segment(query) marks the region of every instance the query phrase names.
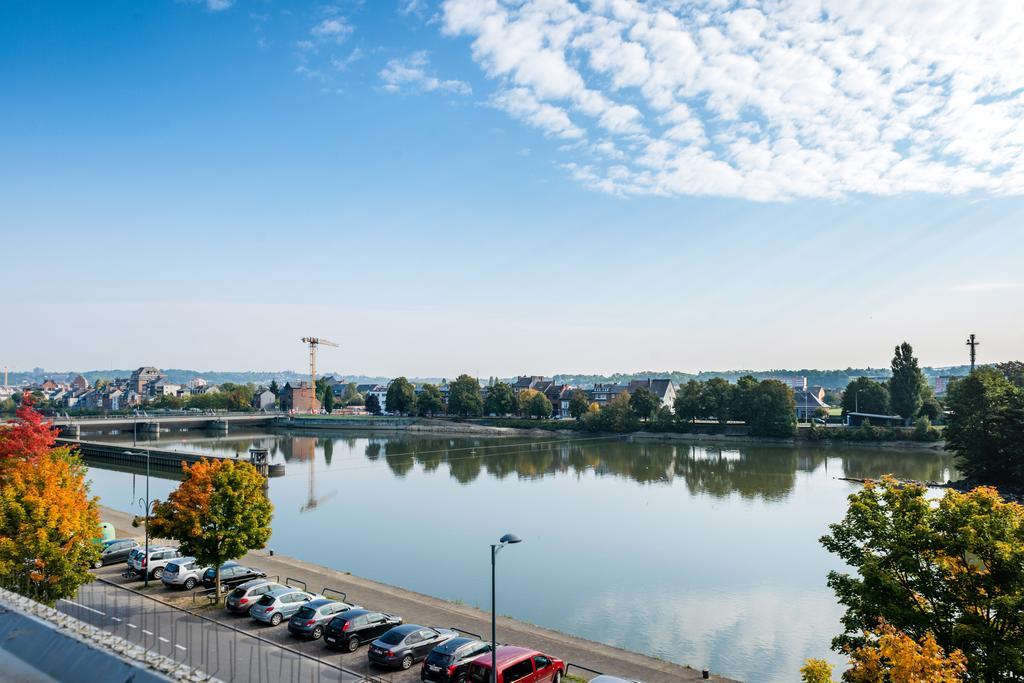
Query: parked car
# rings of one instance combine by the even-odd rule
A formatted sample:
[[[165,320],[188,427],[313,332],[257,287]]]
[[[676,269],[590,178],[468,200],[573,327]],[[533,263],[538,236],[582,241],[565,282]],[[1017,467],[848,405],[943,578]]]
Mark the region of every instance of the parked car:
[[[488,653],[477,658],[469,665],[469,683],[559,683],[565,671],[565,663],[561,660],[531,649],[514,646],[499,646],[495,654],[499,676],[493,681],[491,675],[492,654]]]
[[[305,603],[289,620],[288,627],[289,632],[296,636],[317,640],[323,635],[324,627],[336,615],[358,607],[345,602],[326,598],[321,598]]]
[[[221,565],[221,585],[231,587],[239,585],[258,578],[263,578],[266,576],[265,572],[244,566],[234,561],[230,561]],[[202,575],[202,582],[205,588],[213,588],[216,584],[216,572],[214,567],[208,567]]]
[[[239,585],[227,595],[226,604],[227,611],[234,614],[248,614],[252,606],[265,594],[274,590],[288,588],[284,585],[267,579],[255,579]]]
[[[372,641],[403,622],[402,618],[388,613],[374,612],[363,609],[353,609],[336,616],[329,621],[325,629],[324,636],[325,644],[329,647],[342,648],[353,653],[362,643]]]
[[[276,626],[280,624],[283,619],[289,618],[307,603],[322,596],[311,594],[301,590],[287,587],[265,593],[250,609],[250,615],[253,619]]]
[[[167,547],[155,547],[150,546],[148,558],[144,551],[136,553],[131,565],[134,570],[141,575],[148,573],[149,577],[155,579],[161,579],[165,567],[170,561],[182,557],[182,555],[178,549]]]
[[[421,671],[421,680],[425,683],[464,683],[467,679],[469,664],[478,656],[491,651],[491,644],[474,638],[461,636],[450,639],[438,645],[431,650],[425,659]]]
[[[102,542],[100,556],[93,565],[97,569],[107,565],[127,560],[132,551],[139,547],[139,543],[134,539],[115,539]]]
[[[419,625],[405,624],[391,629],[379,638],[372,642],[368,651],[368,658],[371,663],[391,668],[409,669],[413,664],[426,658],[432,649],[442,643],[458,636],[458,632],[451,629],[424,627]]]
[[[168,587],[181,588],[192,590],[200,580],[207,567],[200,565],[194,557],[184,557],[168,562],[163,571],[161,578],[162,582]]]

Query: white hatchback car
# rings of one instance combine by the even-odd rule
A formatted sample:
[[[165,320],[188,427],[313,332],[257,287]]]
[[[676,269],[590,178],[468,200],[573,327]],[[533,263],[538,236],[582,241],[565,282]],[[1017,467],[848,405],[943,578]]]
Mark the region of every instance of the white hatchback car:
[[[162,582],[168,587],[183,588],[187,590],[193,589],[201,580],[203,574],[208,567],[199,564],[194,557],[183,557],[171,561],[164,567],[161,578]]]

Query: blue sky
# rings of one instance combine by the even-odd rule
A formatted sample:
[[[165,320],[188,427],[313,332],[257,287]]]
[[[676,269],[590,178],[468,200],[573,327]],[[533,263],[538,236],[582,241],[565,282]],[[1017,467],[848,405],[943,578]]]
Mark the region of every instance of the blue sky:
[[[566,0],[331,3],[150,0],[146,2],[8,2],[0,6],[0,131],[0,231],[8,294],[1,302],[0,362],[14,368],[91,368],[150,364],[201,369],[302,368],[306,358],[297,338],[311,333],[343,342],[322,360],[328,369],[386,375],[494,374],[886,365],[896,342],[909,339],[927,365],[963,363],[963,337],[979,334],[983,360],[1013,359],[1024,346],[1024,125],[1024,54],[1012,35],[1024,26],[1019,6],[1009,3],[865,4],[823,3],[810,15],[796,3],[570,2]]]

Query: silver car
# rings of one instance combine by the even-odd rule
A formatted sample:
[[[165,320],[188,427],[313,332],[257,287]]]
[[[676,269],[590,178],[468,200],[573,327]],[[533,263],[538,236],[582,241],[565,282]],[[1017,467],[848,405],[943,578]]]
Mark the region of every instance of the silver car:
[[[271,591],[263,595],[250,610],[250,615],[253,619],[276,626],[280,624],[283,619],[289,618],[307,603],[315,599],[324,597],[293,588],[284,588]]]
[[[236,614],[248,614],[253,605],[265,594],[275,590],[286,588],[288,587],[268,579],[255,579],[240,585],[230,592],[226,600],[226,608],[229,613]]]
[[[162,582],[168,587],[183,588],[187,590],[193,589],[200,580],[207,567],[200,565],[194,557],[185,557],[170,561],[164,568],[161,578]]]
[[[171,561],[182,557],[181,552],[175,548],[150,546],[148,559],[144,550],[134,555],[130,563],[131,568],[141,575],[148,573],[151,579],[161,579],[165,566]]]

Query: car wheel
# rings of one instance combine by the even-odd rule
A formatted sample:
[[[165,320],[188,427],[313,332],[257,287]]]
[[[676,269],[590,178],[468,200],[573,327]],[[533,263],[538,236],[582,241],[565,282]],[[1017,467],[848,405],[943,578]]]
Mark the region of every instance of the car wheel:
[[[152,574],[152,578],[156,579],[158,580],[162,578],[163,572],[163,568],[157,568],[153,570]]]
[[[360,639],[356,636],[352,636],[354,637],[349,638],[346,644],[348,652],[355,652],[358,648],[360,644]]]
[[[404,670],[410,669],[413,663],[413,659],[412,655],[406,654],[401,661],[401,668]]]
[[[560,683],[561,679],[561,671],[556,670],[552,678],[552,683]]]
[[[315,626],[311,634],[311,635],[314,640],[317,640],[321,638],[323,631],[322,626]]]
[[[98,561],[94,562],[93,566],[95,569],[99,569],[103,567],[103,563],[102,560],[96,560]]]
[[[196,581],[194,578],[190,578],[185,581],[184,586],[186,590],[191,590],[196,586]]]
[[[281,623],[282,619],[282,615],[279,613],[275,613],[272,617],[270,622],[272,626],[277,626]]]

